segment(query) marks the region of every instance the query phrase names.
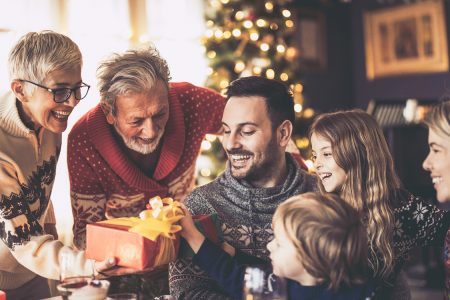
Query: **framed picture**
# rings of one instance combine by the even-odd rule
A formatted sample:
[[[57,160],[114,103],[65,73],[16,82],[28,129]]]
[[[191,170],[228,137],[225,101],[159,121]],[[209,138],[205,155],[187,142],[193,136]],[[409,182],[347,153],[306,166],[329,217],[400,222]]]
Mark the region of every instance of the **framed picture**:
[[[443,0],[432,0],[387,9],[365,12],[364,17],[365,47],[367,79],[372,80],[380,77],[418,73],[446,72],[449,68],[448,62],[447,37]]]
[[[299,8],[296,13],[296,40],[298,52],[298,57],[302,67],[308,70],[325,70],[327,63],[326,40],[326,31],[325,18],[323,13],[312,9]]]

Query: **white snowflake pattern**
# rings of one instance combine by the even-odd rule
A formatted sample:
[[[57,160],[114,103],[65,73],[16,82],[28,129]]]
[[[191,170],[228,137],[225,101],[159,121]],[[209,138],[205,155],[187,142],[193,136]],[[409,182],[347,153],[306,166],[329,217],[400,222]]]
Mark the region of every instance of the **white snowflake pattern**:
[[[413,213],[413,218],[416,219],[417,222],[424,220],[424,216],[428,211],[429,210],[425,207],[424,207],[422,203],[418,203],[417,208]]]
[[[395,225],[394,231],[396,236],[401,237],[402,237],[403,233],[404,233],[402,227],[403,225],[401,221],[400,220],[396,220]]]

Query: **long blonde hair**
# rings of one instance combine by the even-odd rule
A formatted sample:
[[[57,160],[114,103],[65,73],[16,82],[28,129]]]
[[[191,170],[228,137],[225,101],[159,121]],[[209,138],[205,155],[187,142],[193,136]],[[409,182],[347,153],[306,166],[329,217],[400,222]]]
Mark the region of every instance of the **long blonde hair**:
[[[287,237],[293,244],[298,252],[299,259],[307,272],[321,282],[327,284],[330,289],[337,290],[344,285],[349,286],[366,282],[368,266],[367,235],[359,214],[353,207],[337,196],[332,194],[306,193],[288,199],[279,206],[275,212],[272,222],[278,226],[282,225]]]
[[[310,138],[313,133],[330,141],[334,160],[345,172],[347,177],[339,192],[341,197],[364,215],[367,228],[370,253],[370,265],[376,277],[386,279],[393,272],[394,264],[393,234],[395,225],[394,210],[394,203],[397,191],[400,187],[400,182],[394,168],[394,164],[382,131],[375,119],[360,109],[323,114],[315,119],[310,129]],[[319,182],[320,191],[325,192],[322,183]]]

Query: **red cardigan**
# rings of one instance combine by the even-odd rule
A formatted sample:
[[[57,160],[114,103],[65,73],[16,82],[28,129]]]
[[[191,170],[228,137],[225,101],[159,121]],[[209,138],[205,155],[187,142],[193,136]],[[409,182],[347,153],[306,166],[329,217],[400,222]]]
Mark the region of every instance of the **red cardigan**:
[[[112,127],[107,122],[104,114],[99,104],[87,113],[75,124],[68,137],[68,163],[71,191],[71,198],[74,221],[74,242],[77,247],[85,248],[85,224],[99,221],[108,217],[135,216],[145,208],[145,204],[148,199],[157,195],[164,197],[169,196],[182,201],[192,189],[194,185],[195,162],[199,152],[201,143],[206,133],[217,133],[221,127],[221,120],[225,103],[224,98],[215,92],[186,83],[172,83],[169,92],[169,118],[162,141],[162,146],[156,169],[152,177],[148,177],[128,158],[115,138]]]

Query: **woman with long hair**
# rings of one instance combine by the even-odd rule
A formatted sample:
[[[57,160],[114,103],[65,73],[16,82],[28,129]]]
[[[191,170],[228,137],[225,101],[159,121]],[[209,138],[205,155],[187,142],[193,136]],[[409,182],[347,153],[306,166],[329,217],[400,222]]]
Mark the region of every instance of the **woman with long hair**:
[[[336,193],[362,213],[368,234],[369,248],[369,263],[374,277],[380,283],[377,292],[379,299],[410,299],[410,294],[403,276],[398,276],[409,250],[417,246],[424,246],[435,240],[442,240],[448,227],[450,215],[414,196],[402,188],[400,181],[394,169],[393,160],[381,129],[373,117],[361,110],[353,110],[323,114],[316,118],[310,129],[310,136],[314,163],[319,179],[319,187],[322,192]]]

